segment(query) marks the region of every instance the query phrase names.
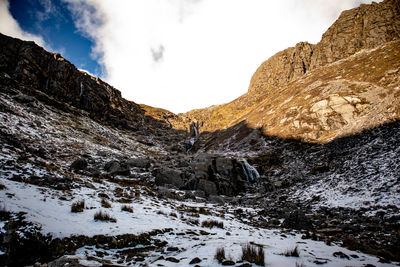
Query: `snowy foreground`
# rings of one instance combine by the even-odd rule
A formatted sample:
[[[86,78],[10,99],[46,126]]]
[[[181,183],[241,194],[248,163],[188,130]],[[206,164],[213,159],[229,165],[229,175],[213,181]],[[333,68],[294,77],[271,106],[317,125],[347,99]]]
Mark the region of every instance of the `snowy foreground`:
[[[239,262],[241,255],[241,245],[249,242],[264,247],[266,266],[316,266],[322,264],[326,266],[365,266],[370,263],[376,266],[395,266],[395,264],[385,264],[378,262],[378,258],[346,249],[335,245],[328,246],[324,243],[301,238],[300,233],[255,228],[234,215],[234,208],[228,205],[220,206],[195,202],[168,200],[162,200],[148,194],[142,187],[142,194],[128,205],[133,209],[133,213],[121,211],[122,204],[110,199],[111,207],[105,208],[101,206],[101,198],[98,193],[115,191],[118,185],[109,182],[93,183],[92,188],[85,187],[74,189],[68,194],[64,194],[60,191],[13,181],[1,178],[1,183],[7,188],[0,191],[0,199],[5,209],[15,212],[26,212],[26,219],[41,226],[43,233],[49,233],[54,237],[67,237],[73,235],[85,235],[90,236],[102,234],[111,236],[125,233],[138,234],[158,229],[171,228],[169,232],[157,235],[156,238],[168,242],[168,247],[177,248],[170,251],[152,251],[141,263],[126,262],[117,256],[118,249],[109,250],[88,246],[78,249],[75,255],[69,256],[80,260],[80,264],[91,266],[102,266],[99,260],[108,260],[114,264],[144,266],[186,266],[193,258],[197,257],[201,259],[200,266],[219,266],[218,262],[214,257],[217,248],[224,248],[227,258]],[[99,210],[104,211],[116,219],[116,223],[96,221],[92,217]],[[71,213],[71,203],[80,200],[85,200],[85,208],[83,212],[77,213]],[[223,229],[214,227],[210,229],[200,226],[203,221],[212,219],[223,223]],[[289,257],[282,255],[288,250],[295,248],[299,247],[300,257]],[[207,212],[192,218],[190,213],[182,210],[193,210],[200,207]],[[332,256],[336,251],[349,255],[350,259],[341,258]],[[166,260],[167,256],[179,259],[179,264]],[[257,216],[257,210],[246,208],[246,212]],[[194,220],[198,220],[200,224],[195,226]],[[126,195],[133,192],[126,191]],[[0,224],[3,229],[5,224]]]

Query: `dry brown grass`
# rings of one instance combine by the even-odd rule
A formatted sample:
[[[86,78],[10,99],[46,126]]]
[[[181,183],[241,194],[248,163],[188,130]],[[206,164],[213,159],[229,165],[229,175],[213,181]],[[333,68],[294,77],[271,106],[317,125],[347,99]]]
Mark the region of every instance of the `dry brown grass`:
[[[242,246],[242,255],[241,259],[244,261],[247,261],[251,263],[255,263],[257,265],[264,266],[265,264],[264,255],[264,251],[262,247],[253,245],[249,243],[248,243]]]
[[[131,213],[135,212],[134,211],[132,207],[127,205],[123,205],[122,207],[121,205],[121,211],[126,211]]]
[[[71,212],[77,213],[78,212],[83,212],[83,211],[85,207],[85,201],[83,200],[79,200],[81,201],[74,202],[71,206]]]
[[[221,263],[226,259],[225,252],[224,248],[222,246],[221,248],[217,248],[216,251],[214,258],[218,260],[219,263]]]
[[[111,203],[106,200],[107,199],[102,198],[101,202],[101,206],[105,208],[111,208]]]
[[[108,214],[104,212],[100,211],[99,211],[94,214],[94,220],[97,221],[104,221],[116,223],[117,221],[116,219],[112,217]]]

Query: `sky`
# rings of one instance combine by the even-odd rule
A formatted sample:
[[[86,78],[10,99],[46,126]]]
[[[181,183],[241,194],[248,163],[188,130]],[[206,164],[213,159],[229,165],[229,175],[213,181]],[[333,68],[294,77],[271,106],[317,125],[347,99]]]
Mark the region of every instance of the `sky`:
[[[50,51],[59,53],[78,68],[102,79],[122,92],[123,97],[134,102],[167,109],[173,112],[178,113],[232,101],[247,91],[252,76],[261,63],[276,53],[301,41],[316,43],[320,40],[322,35],[343,11],[373,1],[367,0],[283,0],[277,1],[261,0],[7,0],[0,0],[0,33],[26,40],[32,40]]]

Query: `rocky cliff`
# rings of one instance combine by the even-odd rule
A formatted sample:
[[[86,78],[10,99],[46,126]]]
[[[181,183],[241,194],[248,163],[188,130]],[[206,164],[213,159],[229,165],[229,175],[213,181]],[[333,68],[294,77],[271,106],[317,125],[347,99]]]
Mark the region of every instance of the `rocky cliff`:
[[[0,34],[0,90],[4,93],[15,96],[22,101],[31,102],[36,99],[55,108],[78,115],[87,116],[103,124],[115,127],[121,130],[128,130],[144,140],[151,136],[168,146],[172,143],[178,143],[185,135],[184,131],[172,130],[168,118],[176,118],[176,115],[164,117],[156,116],[147,112],[139,105],[122,97],[121,92],[105,82],[78,69],[59,54],[50,53],[32,42],[27,42]]]
[[[193,110],[183,115],[195,121],[203,122],[202,131],[212,131],[226,129],[242,122],[253,128],[261,128],[264,134],[287,138],[299,139],[310,142],[325,143],[337,137],[358,132],[400,118],[399,91],[400,69],[399,71],[400,5],[398,1],[386,0],[378,4],[362,5],[357,8],[343,12],[334,24],[324,33],[320,42],[315,45],[303,42],[276,54],[262,64],[252,77],[248,92],[230,103],[199,110]]]

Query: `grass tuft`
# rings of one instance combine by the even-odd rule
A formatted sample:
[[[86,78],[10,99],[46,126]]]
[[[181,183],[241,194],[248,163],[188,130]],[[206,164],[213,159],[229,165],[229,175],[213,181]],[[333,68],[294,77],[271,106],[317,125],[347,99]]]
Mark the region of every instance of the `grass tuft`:
[[[202,222],[201,226],[204,227],[211,228],[215,227],[223,229],[224,227],[223,222],[221,222],[214,220],[206,220]]]
[[[247,245],[242,245],[242,258],[240,258],[244,261],[247,261],[251,263],[255,263],[257,265],[263,266],[265,265],[264,258],[264,251],[262,247],[253,245],[249,243],[245,244]]]
[[[225,251],[223,247],[219,248],[217,248],[216,253],[214,258],[218,260],[219,263],[223,262],[226,258],[225,255]]]
[[[85,207],[85,201],[83,200],[79,200],[81,201],[74,202],[71,207],[71,212],[77,213],[78,212],[83,212],[83,211]]]
[[[132,207],[127,205],[123,205],[122,207],[121,205],[121,211],[126,211],[132,213],[134,212]]]
[[[109,215],[109,214],[102,212],[103,211],[99,211],[94,214],[94,220],[99,221],[104,221],[115,222],[113,223],[117,222],[117,220]]]
[[[101,206],[105,208],[111,208],[111,203],[106,200],[107,199],[102,198],[101,202]]]
[[[287,249],[283,255],[287,257],[299,257],[300,255],[300,253],[297,245],[295,248],[291,249]]]

